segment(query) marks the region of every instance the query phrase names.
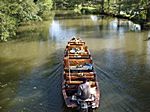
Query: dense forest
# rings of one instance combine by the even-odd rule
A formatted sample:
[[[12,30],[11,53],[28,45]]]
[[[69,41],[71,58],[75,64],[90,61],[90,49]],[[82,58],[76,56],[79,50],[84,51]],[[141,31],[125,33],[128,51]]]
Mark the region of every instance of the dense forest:
[[[50,14],[51,10],[72,10],[77,14],[104,14],[114,16],[121,17],[133,20],[135,22],[143,26],[142,28],[149,28],[150,24],[149,22],[150,20],[150,1],[148,0],[0,0],[0,5],[1,3],[0,10],[0,19],[1,23],[0,28],[0,40],[5,41],[9,40],[7,39],[15,37],[18,26],[20,26],[22,22],[35,21],[41,21],[47,17],[47,16],[51,16]]]

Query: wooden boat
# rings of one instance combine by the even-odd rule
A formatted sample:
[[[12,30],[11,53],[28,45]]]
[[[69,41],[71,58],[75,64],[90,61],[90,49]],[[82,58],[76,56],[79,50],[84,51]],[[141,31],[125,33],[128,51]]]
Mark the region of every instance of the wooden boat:
[[[94,104],[95,102],[95,108],[98,108],[99,106],[100,98],[100,94],[99,87],[96,76],[96,72],[94,70],[93,65],[92,58],[87,46],[86,46],[84,41],[83,41],[79,38],[72,38],[68,43],[65,50],[64,55],[64,69],[63,78],[62,91],[65,102],[67,107],[73,108],[78,107],[78,106],[77,102],[73,101],[72,98],[77,92],[78,86],[83,82],[79,79],[84,78],[86,78],[91,84],[91,89],[94,91],[93,94],[95,97]]]

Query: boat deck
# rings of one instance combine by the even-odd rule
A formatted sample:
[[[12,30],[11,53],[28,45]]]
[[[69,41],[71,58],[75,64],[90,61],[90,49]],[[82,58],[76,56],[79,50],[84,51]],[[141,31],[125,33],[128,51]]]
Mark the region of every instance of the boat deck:
[[[78,86],[84,82],[80,79],[86,78],[89,82],[91,85],[91,90],[94,91],[95,91],[95,93],[93,92],[97,98],[96,97],[95,104],[96,102],[98,108],[99,104],[99,95],[100,97],[99,89],[96,77],[96,73],[94,70],[92,59],[90,52],[85,44],[85,42],[80,39],[71,39],[73,40],[69,41],[66,47],[64,57],[64,72],[63,77],[64,81],[62,85],[64,100],[65,98],[65,102],[68,108],[69,107],[73,107],[71,108],[77,107],[77,106],[76,102],[72,101],[72,94],[73,96],[76,92],[77,94]]]

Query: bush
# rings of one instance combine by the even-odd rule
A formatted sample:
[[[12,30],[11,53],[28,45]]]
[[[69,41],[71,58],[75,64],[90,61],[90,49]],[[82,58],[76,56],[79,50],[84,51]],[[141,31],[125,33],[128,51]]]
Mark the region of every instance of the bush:
[[[7,38],[13,36],[17,35],[16,34],[15,31],[16,33],[16,22],[15,18],[13,18],[5,14],[2,14],[1,12],[0,17],[1,24],[0,27],[0,34],[1,40],[7,41]]]
[[[38,14],[40,17],[45,18],[47,17],[45,16],[49,16],[50,13],[52,8],[53,3],[52,0],[40,0],[36,2],[37,5],[39,9]]]
[[[8,38],[16,35],[16,30],[18,26],[19,26],[21,22],[25,22],[33,20],[35,21],[38,20],[43,20],[40,18],[44,16],[49,13],[52,7],[52,0],[40,0],[36,2],[36,4],[32,1],[34,0],[1,0],[0,3],[0,19],[1,23],[0,30],[0,40],[7,41]]]

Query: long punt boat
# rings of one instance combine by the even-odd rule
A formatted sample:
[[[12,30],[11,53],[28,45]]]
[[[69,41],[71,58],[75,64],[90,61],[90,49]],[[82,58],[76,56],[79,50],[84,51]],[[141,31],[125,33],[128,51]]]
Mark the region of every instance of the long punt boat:
[[[96,73],[94,70],[92,59],[90,52],[85,44],[86,43],[79,38],[73,37],[67,44],[66,49],[65,47],[64,58],[64,71],[63,76],[62,91],[66,106],[70,108],[73,108],[78,107],[78,103],[77,102],[73,100],[73,96],[77,93],[78,87],[82,82],[81,78],[85,78],[90,82],[91,86],[91,92],[95,97],[94,102],[93,100],[94,108],[98,108],[99,107],[100,97],[100,93],[99,86],[97,80]]]

